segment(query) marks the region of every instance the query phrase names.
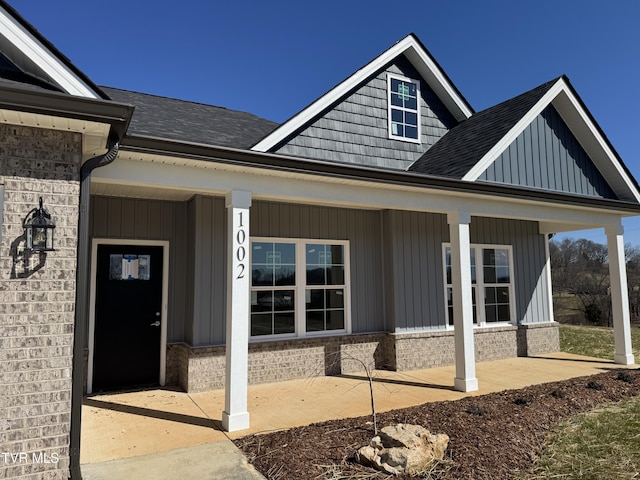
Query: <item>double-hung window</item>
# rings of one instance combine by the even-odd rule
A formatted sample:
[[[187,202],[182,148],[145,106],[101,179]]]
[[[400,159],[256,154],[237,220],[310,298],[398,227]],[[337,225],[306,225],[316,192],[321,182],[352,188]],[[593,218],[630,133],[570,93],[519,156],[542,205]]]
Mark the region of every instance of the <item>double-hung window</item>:
[[[388,92],[388,118],[389,138],[407,141],[416,143],[420,143],[420,90],[418,81],[407,78],[389,74],[387,78]]]
[[[251,312],[250,333],[253,338],[296,336],[300,337],[312,335],[349,332],[348,272],[348,242],[292,239],[266,239],[252,239],[251,248],[252,279],[251,284]]]
[[[512,249],[509,245],[476,245],[472,244],[470,249],[473,315],[473,323],[478,326],[486,326],[496,324],[513,323],[515,319],[515,312],[513,278]],[[447,321],[448,325],[454,325],[452,290],[451,257],[450,246],[444,244],[444,260],[446,289]]]

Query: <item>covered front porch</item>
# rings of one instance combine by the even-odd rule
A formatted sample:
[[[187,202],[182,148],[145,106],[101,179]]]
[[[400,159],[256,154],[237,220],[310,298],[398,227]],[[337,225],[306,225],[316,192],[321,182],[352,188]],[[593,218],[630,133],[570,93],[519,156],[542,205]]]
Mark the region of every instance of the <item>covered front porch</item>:
[[[200,312],[192,308],[191,323],[180,328],[186,335],[172,340],[200,348],[225,345],[224,362],[216,360],[216,373],[224,363],[226,396],[222,421],[226,430],[249,430],[248,382],[250,368],[248,353],[251,293],[248,250],[252,238],[311,239],[315,241],[337,240],[352,247],[351,283],[345,279],[345,289],[351,289],[351,323],[345,322],[344,334],[385,332],[391,335],[440,331],[454,333],[455,368],[449,380],[458,391],[469,392],[479,389],[474,341],[473,304],[473,286],[470,269],[469,248],[509,250],[511,287],[510,317],[501,323],[514,328],[540,324],[553,325],[548,238],[549,233],[605,227],[608,236],[616,337],[615,362],[632,365],[621,218],[636,212],[626,205],[559,194],[527,192],[517,188],[456,182],[343,166],[314,166],[338,171],[325,172],[298,171],[300,160],[272,156],[265,160],[282,163],[281,169],[264,170],[190,156],[177,162],[178,153],[142,149],[125,153],[112,165],[97,170],[92,179],[92,192],[105,206],[118,197],[190,202],[190,206],[182,207],[193,234],[195,270],[184,273],[196,281],[193,297],[206,308]],[[106,219],[103,233],[95,224],[94,238],[110,235],[116,238],[157,235],[150,232],[139,233],[141,223],[134,218],[145,202],[136,201],[133,215],[123,216],[108,208],[93,217]],[[444,278],[443,248],[450,248],[451,281]],[[182,252],[186,242],[171,241],[173,252]],[[216,268],[200,268],[213,253]],[[448,285],[451,292],[451,314],[445,311]],[[221,311],[213,315],[207,310],[212,305]],[[145,213],[143,225],[153,225]],[[173,223],[156,211],[165,224]],[[451,315],[461,322],[445,322]],[[218,296],[210,306],[211,291]],[[182,269],[187,262],[175,262]],[[485,331],[496,331],[491,324]],[[118,227],[112,233],[111,222]]]

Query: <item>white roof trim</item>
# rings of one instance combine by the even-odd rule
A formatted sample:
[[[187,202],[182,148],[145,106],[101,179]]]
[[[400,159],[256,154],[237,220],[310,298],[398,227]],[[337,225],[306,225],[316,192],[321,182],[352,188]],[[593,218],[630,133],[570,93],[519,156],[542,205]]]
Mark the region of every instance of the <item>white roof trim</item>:
[[[413,35],[409,35],[342,82],[287,121],[253,147],[254,151],[266,152],[293,133],[361,83],[370,76],[400,55],[405,54],[427,83],[458,121],[466,119],[472,115],[472,111],[442,71]]]
[[[476,181],[480,176],[516,139],[533,120],[550,104],[554,106],[573,134],[589,156],[592,161],[620,199],[640,202],[640,194],[633,181],[625,170],[620,161],[578,100],[564,78],[560,78],[550,89],[490,151],[462,178],[467,181]]]
[[[83,81],[36,38],[29,32],[11,15],[5,9],[0,7],[0,34],[26,57],[47,76],[69,94],[90,98],[99,98],[96,92]]]

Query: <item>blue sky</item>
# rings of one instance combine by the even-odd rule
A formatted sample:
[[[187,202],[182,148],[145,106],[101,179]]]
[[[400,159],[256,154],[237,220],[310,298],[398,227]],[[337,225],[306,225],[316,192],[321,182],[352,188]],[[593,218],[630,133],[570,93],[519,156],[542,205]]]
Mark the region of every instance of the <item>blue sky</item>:
[[[317,2],[284,1],[160,0],[114,0],[96,3],[85,0],[9,0],[13,6],[97,84],[202,102],[250,112],[281,123],[410,32],[418,36],[474,108],[479,111],[565,73],[635,177],[640,179],[640,159],[637,141],[640,131],[640,27],[640,2],[633,0],[610,2],[587,0],[486,1],[463,0],[399,2],[332,0]],[[625,240],[640,246],[640,220],[625,221]],[[606,241],[602,232],[593,230],[579,235],[600,242]]]

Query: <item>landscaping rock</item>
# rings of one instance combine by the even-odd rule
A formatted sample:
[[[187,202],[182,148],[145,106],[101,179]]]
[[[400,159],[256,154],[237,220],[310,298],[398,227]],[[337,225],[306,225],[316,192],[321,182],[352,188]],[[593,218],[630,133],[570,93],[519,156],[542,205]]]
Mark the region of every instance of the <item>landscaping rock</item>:
[[[356,462],[393,475],[406,474],[414,475],[423,472],[435,460],[442,460],[450,438],[445,434],[432,435],[427,429],[418,425],[399,424],[395,426],[385,427],[380,431],[380,435],[373,438],[368,445],[360,448],[356,454]]]

